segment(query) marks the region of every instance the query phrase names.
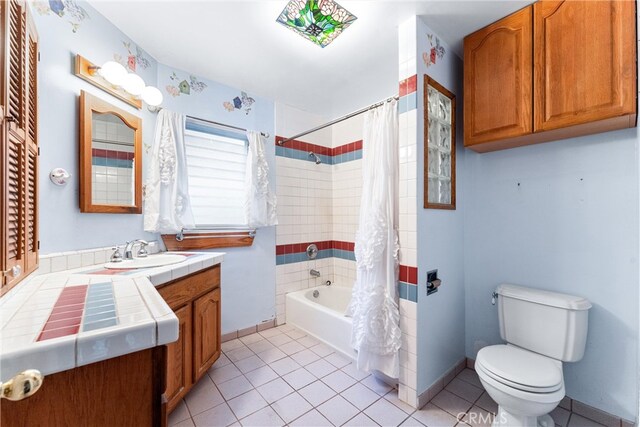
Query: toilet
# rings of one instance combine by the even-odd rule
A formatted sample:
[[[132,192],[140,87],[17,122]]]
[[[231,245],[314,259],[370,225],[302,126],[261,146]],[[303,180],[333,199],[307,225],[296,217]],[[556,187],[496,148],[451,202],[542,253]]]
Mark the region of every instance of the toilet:
[[[492,427],[551,427],[555,425],[549,413],[558,405],[565,395],[563,375],[563,362],[575,362],[581,360],[584,354],[588,325],[588,311],[592,305],[585,298],[502,283],[496,290],[499,316],[500,334],[506,344],[488,346],[479,350],[475,364],[475,369],[486,391],[499,406],[498,412],[493,422]]]

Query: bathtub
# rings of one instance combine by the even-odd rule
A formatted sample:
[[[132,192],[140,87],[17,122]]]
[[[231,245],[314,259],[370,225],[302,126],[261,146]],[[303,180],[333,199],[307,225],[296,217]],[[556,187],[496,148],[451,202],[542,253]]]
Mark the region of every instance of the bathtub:
[[[342,353],[351,359],[355,359],[357,354],[350,344],[352,325],[351,317],[343,316],[351,298],[352,289],[348,287],[330,286],[319,286],[303,290],[286,294],[286,322],[302,330]],[[313,297],[314,290],[319,292],[318,298]]]

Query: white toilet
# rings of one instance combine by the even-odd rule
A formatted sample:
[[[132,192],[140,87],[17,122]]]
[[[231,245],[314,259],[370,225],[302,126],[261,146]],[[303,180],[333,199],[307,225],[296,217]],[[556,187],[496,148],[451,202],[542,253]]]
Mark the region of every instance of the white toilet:
[[[482,348],[476,357],[475,368],[480,379],[487,392],[500,406],[492,427],[504,426],[515,427],[553,427],[554,423],[549,413],[556,407],[565,395],[562,362],[575,362],[583,358],[588,326],[588,311],[591,307],[589,301],[580,297],[528,288],[520,286],[503,284],[497,288],[500,334],[506,345],[495,345]]]

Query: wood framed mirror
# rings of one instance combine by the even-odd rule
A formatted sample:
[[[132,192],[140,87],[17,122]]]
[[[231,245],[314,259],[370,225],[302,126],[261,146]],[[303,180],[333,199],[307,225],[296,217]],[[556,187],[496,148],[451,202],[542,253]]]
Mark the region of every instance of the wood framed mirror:
[[[456,210],[456,143],[455,122],[456,108],[455,95],[430,77],[424,74],[424,208]]]
[[[87,213],[121,213],[138,214],[142,212],[142,119],[112,105],[105,101],[81,90],[80,103],[80,211]]]

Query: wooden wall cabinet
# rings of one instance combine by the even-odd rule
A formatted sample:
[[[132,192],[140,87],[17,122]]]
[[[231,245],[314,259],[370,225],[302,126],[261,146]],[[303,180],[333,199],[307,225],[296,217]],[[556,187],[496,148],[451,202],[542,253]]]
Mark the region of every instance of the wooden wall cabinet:
[[[221,354],[220,264],[213,267],[166,284],[157,289],[179,319],[179,340],[167,346],[167,385],[165,393],[168,401],[167,406],[168,413],[172,411],[186,394],[209,369]]]
[[[0,178],[0,215],[2,222],[0,229],[0,296],[38,267],[38,162],[39,150],[38,146],[37,73],[39,54],[37,33],[28,8],[22,0],[0,1],[0,66],[2,70],[0,80]]]
[[[636,60],[636,6],[634,1],[570,1],[542,0],[466,37],[464,43],[465,69],[464,85],[465,103],[465,146],[480,153],[636,126],[637,104]]]

